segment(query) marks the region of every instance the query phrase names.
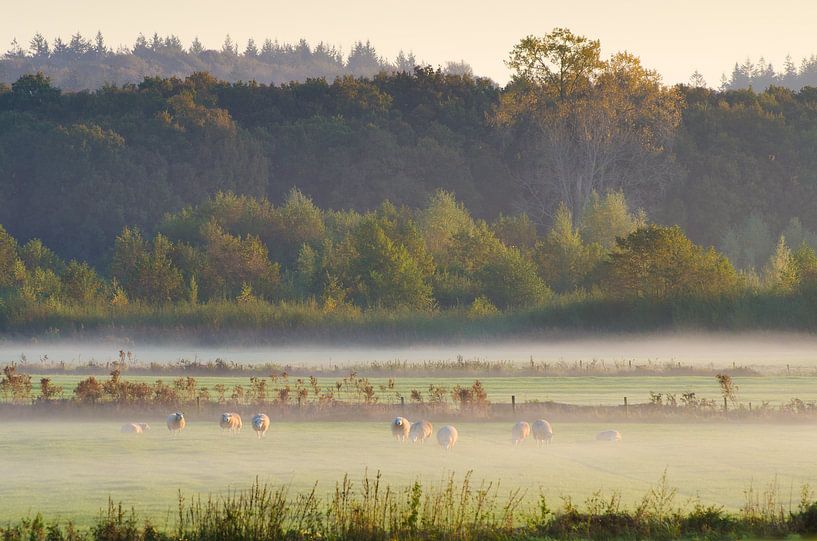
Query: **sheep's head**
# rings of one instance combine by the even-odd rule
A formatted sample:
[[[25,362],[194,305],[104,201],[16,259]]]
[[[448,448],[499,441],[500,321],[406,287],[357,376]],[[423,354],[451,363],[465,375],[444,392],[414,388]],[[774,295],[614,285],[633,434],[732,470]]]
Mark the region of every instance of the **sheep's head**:
[[[184,415],[180,412],[176,412],[174,415],[174,416],[177,421],[181,421],[184,417]]]
[[[144,431],[149,431],[150,429],[150,428],[149,424],[145,423],[140,423],[139,425],[142,429]]]
[[[394,419],[393,424],[396,426],[400,426],[404,423],[403,422],[402,418],[398,418],[400,417]]]
[[[229,422],[232,416],[230,413],[224,413],[222,416],[222,421],[226,423],[227,422]]]

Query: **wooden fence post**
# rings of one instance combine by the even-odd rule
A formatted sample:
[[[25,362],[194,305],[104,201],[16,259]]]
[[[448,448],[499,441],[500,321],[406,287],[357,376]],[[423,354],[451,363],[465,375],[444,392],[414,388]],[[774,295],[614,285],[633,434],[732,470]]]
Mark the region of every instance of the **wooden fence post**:
[[[625,395],[624,400],[624,405],[625,413],[625,417],[628,417],[629,412],[628,407],[628,399]]]
[[[723,401],[723,405],[724,413],[727,414],[728,410],[727,396],[724,396]]]
[[[405,400],[404,396],[402,396],[400,397],[401,409],[401,415],[405,416]]]
[[[511,398],[512,410],[514,414],[516,411],[516,404],[515,395],[512,395]]]

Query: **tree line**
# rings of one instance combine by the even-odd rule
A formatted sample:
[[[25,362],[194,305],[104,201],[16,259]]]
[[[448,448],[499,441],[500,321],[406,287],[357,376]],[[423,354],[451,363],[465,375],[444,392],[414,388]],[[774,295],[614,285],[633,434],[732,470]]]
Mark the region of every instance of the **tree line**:
[[[748,57],[741,63],[736,63],[729,77],[723,76],[721,82],[721,89],[742,89],[753,88],[759,90],[764,90],[771,86],[776,86],[796,90],[806,87],[817,87],[817,55],[802,58],[798,66],[790,55],[786,56],[782,69],[778,71],[773,65],[762,56],[755,61]],[[696,72],[689,81],[695,86],[705,86],[705,80]]]
[[[355,314],[363,310],[426,312],[454,310],[476,319],[497,313],[579,301],[585,295],[613,302],[673,303],[694,300],[706,302],[759,294],[804,299],[810,306],[817,292],[817,254],[805,243],[790,249],[782,236],[762,271],[738,271],[724,254],[692,243],[678,226],[667,227],[649,223],[643,212],[632,211],[622,193],[592,194],[578,219],[564,204],[557,209],[552,226],[542,235],[526,214],[502,215],[490,222],[476,218],[448,192],[438,190],[422,208],[398,207],[387,201],[370,212],[323,210],[298,190],[292,190],[281,206],[264,199],[221,192],[203,204],[166,215],[152,237],[127,226],[115,237],[107,272],[101,272],[84,261],[65,261],[38,240],[20,243],[0,226],[0,316],[11,328],[61,311],[71,314],[92,312],[104,319],[136,309],[200,306],[204,314],[227,303],[252,309],[284,303],[308,306],[325,314]]]
[[[313,45],[303,38],[296,43],[284,43],[268,38],[256,41],[253,37],[240,44],[228,34],[219,49],[207,49],[196,36],[188,47],[174,34],[164,36],[139,34],[132,46],[111,47],[99,30],[92,38],[78,32],[65,39],[59,36],[50,41],[38,31],[27,43],[13,39],[9,48],[0,59],[0,81],[9,83],[26,74],[42,72],[50,77],[56,85],[66,90],[94,90],[112,84],[120,85],[139,82],[146,75],[164,77],[183,77],[195,72],[206,71],[221,79],[229,81],[252,81],[280,84],[320,77],[331,79],[341,76],[371,77],[381,72],[400,71],[409,72],[422,63],[410,52],[402,51],[391,61],[378,54],[371,42],[356,41],[347,55],[340,48],[323,42]],[[723,74],[719,86],[722,91],[752,88],[762,91],[773,85],[795,90],[817,85],[817,56],[813,54],[797,62],[788,54],[780,71],[762,56],[755,61],[748,57],[742,62],[736,62],[729,76]],[[465,61],[447,61],[444,69],[451,74],[474,74],[472,69]],[[697,69],[690,77],[689,86],[696,87],[710,87]]]
[[[11,46],[0,59],[0,82],[11,82],[26,74],[42,72],[50,77],[58,87],[69,91],[94,90],[105,86],[137,83],[146,76],[167,77],[184,77],[196,72],[208,72],[220,79],[231,81],[252,81],[279,84],[316,78],[332,79],[346,75],[357,77],[371,77],[381,72],[411,71],[419,62],[411,52],[400,51],[392,61],[380,55],[369,41],[356,41],[346,55],[339,47],[322,42],[314,45],[303,39],[295,43],[283,43],[268,38],[261,41],[249,38],[245,44],[240,44],[227,35],[220,49],[207,49],[196,37],[187,48],[177,35],[161,36],[155,33],[151,36],[139,35],[132,47],[111,48],[100,31],[92,39],[77,32],[66,40],[59,36],[50,41],[38,32],[26,44],[13,40]],[[450,61],[445,64],[446,71],[453,73],[471,73],[471,67],[463,61]]]

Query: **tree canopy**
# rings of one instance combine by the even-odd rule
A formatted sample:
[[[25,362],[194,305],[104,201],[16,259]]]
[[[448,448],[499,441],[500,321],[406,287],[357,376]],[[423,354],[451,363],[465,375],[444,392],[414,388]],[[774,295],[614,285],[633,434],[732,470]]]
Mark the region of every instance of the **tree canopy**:
[[[296,262],[304,244],[317,253],[327,235],[334,243],[359,223],[349,221],[335,229],[315,218],[318,207],[340,221],[354,218],[329,209],[352,209],[362,216],[388,199],[397,207],[421,208],[440,189],[455,195],[464,207],[458,209],[442,194],[436,204],[449,213],[436,223],[417,215],[415,226],[443,273],[431,279],[456,299],[474,288],[459,272],[468,262],[454,255],[474,239],[499,241],[530,255],[562,216],[558,211],[563,203],[584,244],[608,249],[642,223],[638,209],[660,224],[678,224],[693,242],[719,248],[738,269],[761,273],[782,233],[794,251],[803,243],[817,248],[817,214],[810,203],[817,195],[816,89],[712,90],[700,85],[668,87],[632,53],[615,53],[603,59],[597,41],[558,28],[550,33],[521,40],[508,59],[517,76],[504,89],[467,71],[413,67],[409,54],[402,57],[402,69],[355,77],[347,74],[276,84],[224,81],[222,72],[145,77],[139,83],[110,84],[93,91],[74,92],[41,73],[24,73],[8,86],[0,85],[0,223],[23,245],[37,238],[63,260],[85,261],[109,278],[115,237],[129,226],[151,243],[158,233],[192,244],[201,240],[206,205],[222,205],[221,213],[236,213],[243,226],[230,233],[245,243],[255,237],[267,247],[269,261],[288,267]],[[110,58],[105,41],[76,36],[53,45],[39,38],[28,53],[11,54],[7,62],[47,58]],[[233,41],[217,52],[193,46],[183,54],[212,58],[261,58],[277,46],[260,42],[237,48]],[[182,48],[176,38],[141,38],[133,48],[135,58],[158,58]],[[357,65],[371,65],[372,46],[362,42],[353,52]],[[624,212],[612,198],[617,193],[630,204]],[[568,230],[562,227],[561,247],[569,245]],[[299,43],[290,54],[306,54],[307,47]],[[208,289],[205,276],[196,276],[199,288]],[[562,289],[549,277],[549,288]],[[266,199],[271,208],[256,207]]]

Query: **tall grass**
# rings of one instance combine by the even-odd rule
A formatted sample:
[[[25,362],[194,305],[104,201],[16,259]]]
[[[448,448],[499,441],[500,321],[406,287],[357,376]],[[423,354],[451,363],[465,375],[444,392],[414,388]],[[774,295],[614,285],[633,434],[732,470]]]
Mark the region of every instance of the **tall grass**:
[[[817,503],[806,486],[796,507],[790,501],[787,509],[782,502],[779,489],[773,484],[759,495],[747,488],[745,506],[737,513],[726,513],[722,508],[695,502],[683,505],[676,504],[677,494],[664,475],[633,507],[624,506],[618,493],[596,493],[579,505],[566,497],[555,511],[542,496],[533,504],[518,491],[503,493],[495,483],[474,484],[470,474],[459,478],[452,475],[437,484],[424,485],[418,482],[398,488],[383,484],[379,473],[354,483],[346,476],[328,496],[319,495],[316,486],[308,492],[291,496],[287,486],[271,486],[256,482],[250,489],[232,491],[223,496],[187,499],[180,494],[175,524],[160,529],[110,501],[92,528],[80,532],[71,524],[47,523],[40,515],[0,528],[0,539],[7,541],[40,540],[97,540],[101,541],[194,540],[204,541],[259,540],[449,540],[582,539],[600,540],[617,539],[723,539],[784,537],[795,533],[808,537],[817,534]]]
[[[550,330],[654,331],[671,328],[721,330],[782,329],[808,331],[817,331],[817,313],[814,300],[802,295],[781,295],[747,290],[738,294],[707,298],[682,298],[662,301],[646,299],[615,300],[596,293],[580,292],[555,296],[542,306],[476,315],[465,307],[442,310],[413,311],[409,310],[363,309],[347,305],[328,311],[314,302],[267,302],[258,300],[246,303],[216,301],[200,304],[184,302],[159,306],[136,302],[121,306],[105,304],[76,305],[62,304],[0,304],[0,328],[10,335],[31,335],[61,337],[122,332],[134,337],[148,337],[153,340],[172,339],[195,339],[204,341],[283,340],[378,340],[407,341],[527,334]]]

